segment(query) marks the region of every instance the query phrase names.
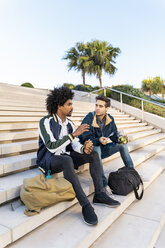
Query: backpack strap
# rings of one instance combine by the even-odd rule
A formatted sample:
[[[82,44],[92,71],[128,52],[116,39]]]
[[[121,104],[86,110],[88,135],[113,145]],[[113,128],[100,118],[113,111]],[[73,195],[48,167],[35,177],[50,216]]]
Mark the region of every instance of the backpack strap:
[[[136,187],[135,188],[133,184],[133,188],[135,195],[136,199],[141,200],[143,196],[144,192],[144,188],[143,184],[139,184],[142,185],[142,191],[140,195],[139,195],[137,190]]]
[[[137,189],[138,191],[139,187],[138,188],[138,189],[137,188],[131,180],[128,181],[132,184],[136,199],[141,200],[143,196],[144,192],[144,187],[143,182],[138,174],[138,178],[140,179],[140,185],[139,186],[141,185],[142,189],[142,191],[140,195],[139,196]]]

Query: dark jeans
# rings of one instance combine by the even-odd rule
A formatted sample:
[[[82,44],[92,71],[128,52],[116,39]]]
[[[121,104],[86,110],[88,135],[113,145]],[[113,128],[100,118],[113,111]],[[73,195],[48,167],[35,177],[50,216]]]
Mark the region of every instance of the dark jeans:
[[[71,183],[73,187],[76,194],[76,196],[81,206],[83,206],[90,202],[89,201],[82,188],[77,175],[74,170],[75,169],[76,169],[81,165],[85,163],[90,163],[89,170],[90,168],[90,174],[93,180],[94,185],[96,194],[104,191],[102,179],[102,174],[100,162],[97,152],[93,151],[90,155],[85,154],[81,154],[73,151],[70,155],[65,154],[63,155],[53,155],[51,158],[51,170],[52,174],[57,173],[63,171],[64,177],[67,180]]]
[[[117,152],[120,152],[120,154],[125,166],[133,168],[134,166],[133,162],[128,150],[127,144],[113,143],[109,143],[111,144],[108,144],[103,147],[102,147],[104,151],[105,152],[103,153],[107,155],[104,157],[108,157],[112,155]],[[105,176],[102,161],[102,153],[101,146],[96,146],[94,147],[94,151],[96,151],[98,153],[100,161],[102,172],[102,178],[104,187],[106,187],[108,183],[107,182],[107,178]]]

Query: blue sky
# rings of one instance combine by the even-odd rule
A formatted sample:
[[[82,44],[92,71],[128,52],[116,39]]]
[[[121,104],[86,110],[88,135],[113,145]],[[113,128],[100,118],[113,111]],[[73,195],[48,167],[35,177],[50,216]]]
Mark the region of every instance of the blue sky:
[[[116,66],[118,70],[114,76],[111,76],[103,74],[103,86],[108,86],[120,84],[129,84],[135,87],[141,87],[141,81],[146,78],[150,77],[159,76],[165,79],[165,0],[101,0],[59,0],[0,0],[0,82],[20,85],[21,83],[30,82],[37,88],[52,88],[60,85],[65,82],[77,84],[82,83],[81,73],[73,70],[68,72],[67,65],[67,61],[63,60],[66,51],[78,42],[87,42],[95,39],[104,40],[121,49],[121,53],[116,62]],[[95,76],[86,78],[86,82],[94,86],[99,84]]]

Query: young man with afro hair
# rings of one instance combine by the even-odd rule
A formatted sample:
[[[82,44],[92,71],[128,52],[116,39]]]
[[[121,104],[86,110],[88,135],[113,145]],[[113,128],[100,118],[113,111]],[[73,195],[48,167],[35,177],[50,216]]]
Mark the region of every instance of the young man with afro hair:
[[[55,88],[47,95],[46,103],[48,115],[42,118],[39,123],[39,148],[37,154],[37,162],[39,167],[46,176],[49,170],[53,174],[63,171],[64,178],[69,181],[72,185],[76,194],[77,199],[82,207],[82,214],[85,222],[90,225],[96,225],[98,222],[97,216],[94,211],[94,209],[89,201],[82,188],[77,175],[74,170],[78,168],[81,165],[89,162],[90,166],[89,168],[91,176],[93,180],[95,191],[93,201],[93,203],[105,205],[111,207],[116,207],[121,204],[107,195],[103,186],[101,167],[97,152],[93,151],[93,144],[90,142],[86,142],[82,145],[77,137],[83,133],[89,130],[89,124],[81,124],[76,130],[74,124],[66,117],[71,115],[73,110],[72,101],[74,94],[69,88],[63,86],[59,88]]]

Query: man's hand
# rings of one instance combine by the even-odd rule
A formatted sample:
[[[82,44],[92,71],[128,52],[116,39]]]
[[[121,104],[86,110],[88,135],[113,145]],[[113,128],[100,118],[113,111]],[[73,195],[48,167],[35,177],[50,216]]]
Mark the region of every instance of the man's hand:
[[[109,141],[109,138],[105,137],[100,137],[99,140],[102,145],[106,145]]]
[[[86,142],[85,140],[84,147],[84,153],[89,154],[93,151],[93,144],[91,140],[87,140]]]
[[[89,125],[87,124],[83,124],[79,126],[72,134],[75,138],[76,137],[89,130]]]

